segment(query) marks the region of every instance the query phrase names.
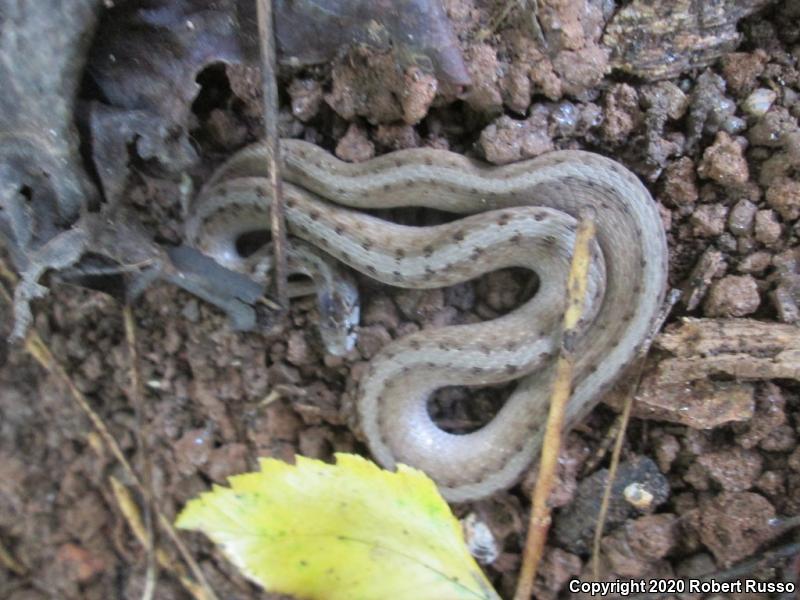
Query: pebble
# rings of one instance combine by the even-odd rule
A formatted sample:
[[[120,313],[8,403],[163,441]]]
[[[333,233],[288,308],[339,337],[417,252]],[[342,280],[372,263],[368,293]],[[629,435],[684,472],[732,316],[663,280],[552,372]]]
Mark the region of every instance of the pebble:
[[[751,275],[728,275],[712,284],[704,306],[704,314],[711,317],[742,317],[753,313],[758,309],[760,302],[760,297],[756,280]]]
[[[773,90],[766,88],[758,88],[751,93],[745,100],[742,105],[743,111],[752,116],[760,117],[767,113],[777,98],[777,94]]]

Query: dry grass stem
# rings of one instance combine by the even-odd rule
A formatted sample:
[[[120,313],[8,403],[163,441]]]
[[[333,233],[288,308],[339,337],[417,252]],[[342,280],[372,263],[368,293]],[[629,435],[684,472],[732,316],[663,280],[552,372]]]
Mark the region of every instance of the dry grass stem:
[[[533,585],[538,567],[542,557],[551,520],[551,512],[547,502],[554,484],[565,419],[565,409],[571,393],[573,364],[578,328],[583,311],[588,283],[588,273],[591,260],[591,244],[595,236],[595,225],[592,214],[588,211],[580,217],[567,286],[567,302],[564,314],[561,339],[546,428],[542,448],[538,478],[533,493],[532,507],[521,569],[514,600],[527,600],[531,597]]]

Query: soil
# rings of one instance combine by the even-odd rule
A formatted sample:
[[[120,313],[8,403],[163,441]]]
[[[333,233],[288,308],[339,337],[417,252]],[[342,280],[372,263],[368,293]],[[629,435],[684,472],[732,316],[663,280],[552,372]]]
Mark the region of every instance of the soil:
[[[706,69],[688,70],[660,82],[609,71],[609,53],[599,40],[610,15],[599,2],[572,0],[545,2],[536,28],[525,11],[513,11],[499,31],[479,40],[499,4],[474,0],[447,0],[443,3],[459,38],[473,85],[460,94],[437,86],[436,77],[413,68],[400,72],[391,56],[358,54],[327,67],[292,71],[282,79],[282,134],[319,143],[346,161],[360,161],[398,149],[423,146],[445,148],[502,165],[560,148],[585,148],[617,158],[643,178],[660,206],[671,250],[670,285],[685,292],[667,326],[679,329],[684,316],[800,325],[800,95],[800,4],[784,2],[739,22],[739,46]],[[291,460],[297,454],[328,460],[336,451],[368,454],[353,420],[354,390],[371,357],[388,342],[420,329],[491,319],[517,306],[532,290],[527,274],[508,270],[444,290],[402,291],[358,277],[363,313],[357,348],[343,359],[325,353],[316,330],[313,298],[294,301],[287,327],[276,336],[232,332],[223,313],[164,282],[151,286],[134,307],[147,405],[138,423],[133,412],[121,308],[112,298],[78,287],[55,285],[49,298],[37,304],[35,326],[135,465],[151,462],[153,485],[160,509],[172,519],[188,499],[232,474],[255,468],[259,455]],[[645,383],[642,401],[669,398],[655,410],[638,409],[626,435],[620,491],[637,483],[638,501],[619,493],[611,508],[600,559],[604,579],[688,576],[721,571],[786,540],[780,521],[800,513],[800,385],[797,378],[742,381],[728,374],[697,384],[686,411],[680,396]],[[0,562],[0,596],[11,600],[141,598],[146,556],[119,511],[108,477],[126,478],[71,398],[20,349],[0,342],[0,541],[19,566],[18,573]],[[568,436],[553,502],[557,512],[552,538],[536,586],[536,598],[578,597],[564,587],[572,576],[588,577],[592,528],[571,522],[596,510],[606,473],[608,439],[620,402],[608,399]],[[199,185],[223,156],[260,137],[258,82],[246,71],[214,67],[206,72],[194,107],[192,137],[203,161],[190,173]],[[533,472],[517,487],[455,509],[458,515],[489,526],[496,552],[483,552],[489,576],[504,597],[511,597],[518,573]],[[127,199],[159,241],[180,242],[179,183],[159,176],[143,162],[133,165]],[[473,391],[450,387],[438,393],[430,411],[448,431],[473,431],[497,412],[508,386]],[[188,543],[220,598],[265,598],[200,535],[190,535]],[[756,568],[751,575],[772,581],[799,580],[797,557]],[[155,598],[182,600],[190,597],[176,579],[160,577]],[[409,210],[391,218],[425,224],[442,216]],[[667,354],[660,348],[649,359],[656,366]],[[550,45],[545,57],[537,39],[543,34]]]

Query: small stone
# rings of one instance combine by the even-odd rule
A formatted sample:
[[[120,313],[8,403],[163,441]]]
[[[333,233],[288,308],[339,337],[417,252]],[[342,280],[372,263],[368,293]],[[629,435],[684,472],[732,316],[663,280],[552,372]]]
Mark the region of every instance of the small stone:
[[[605,95],[605,118],[601,128],[602,135],[606,140],[617,143],[625,140],[641,121],[643,116],[639,106],[639,101],[636,89],[625,83],[613,85]]]
[[[527,158],[534,157],[554,149],[553,142],[548,132],[547,115],[535,111],[530,118],[524,121],[516,120],[504,115],[485,128],[481,133],[479,143],[488,162],[495,164],[506,164]]]
[[[323,92],[322,87],[319,81],[312,79],[303,79],[295,78],[288,87],[288,92],[290,96],[292,114],[302,122],[306,122],[312,119],[318,112],[323,99]]]
[[[693,161],[688,157],[683,157],[667,166],[664,172],[664,180],[662,198],[665,204],[675,207],[689,207],[693,205],[697,202],[699,194],[696,182],[695,169]]]
[[[793,427],[787,424],[783,424],[770,431],[764,439],[759,443],[759,447],[769,452],[787,452],[792,450],[797,444],[797,439]]]
[[[769,252],[763,251],[757,251],[745,257],[739,264],[737,268],[741,273],[756,274],[761,274],[771,265],[772,256]]]
[[[247,469],[247,463],[248,449],[246,445],[241,443],[229,443],[212,450],[208,461],[204,469],[207,476],[215,482],[220,484],[224,484],[229,476],[244,473]]]
[[[202,466],[206,464],[211,452],[211,446],[213,442],[213,435],[206,429],[194,429],[185,432],[179,440],[173,444],[173,450],[177,467],[179,472],[184,475],[192,475]]]
[[[756,240],[767,246],[771,246],[781,239],[782,228],[775,211],[768,209],[760,210],[756,213],[754,231]]]
[[[655,442],[655,453],[659,469],[665,474],[669,472],[673,463],[678,456],[680,449],[680,445],[676,437],[668,433],[657,438]]]
[[[64,569],[66,577],[78,583],[86,583],[105,570],[107,566],[105,561],[99,556],[90,552],[84,548],[73,543],[66,543],[59,547],[56,553],[55,559],[60,567]]]
[[[405,85],[401,104],[403,111],[403,120],[410,125],[416,124],[426,116],[430,106],[436,96],[438,88],[438,82],[435,76],[424,73],[419,67],[413,66],[408,68],[404,76]]]
[[[501,71],[496,51],[490,44],[472,44],[465,53],[465,57],[472,82],[469,92],[465,99],[466,103],[475,110],[483,113],[496,114],[502,110],[502,98],[499,83],[499,76]]]
[[[758,452],[738,447],[730,449],[705,454],[698,457],[697,462],[707,470],[712,479],[718,483],[724,489],[728,491],[744,491],[751,488],[762,472],[763,460]]]
[[[724,186],[732,186],[741,185],[747,182],[749,178],[749,169],[743,153],[742,145],[724,131],[719,131],[716,136],[715,142],[704,151],[702,162],[698,168],[698,173],[701,177],[712,180]]]
[[[360,327],[357,344],[357,347],[363,359],[368,360],[372,358],[386,345],[391,341],[391,337],[386,328],[380,325]]]
[[[375,148],[373,143],[368,139],[367,134],[364,128],[353,122],[349,127],[345,135],[338,141],[335,151],[336,156],[342,160],[355,163],[365,161],[375,156]]]
[[[715,237],[719,236],[724,232],[726,219],[728,212],[727,207],[721,204],[705,204],[697,207],[692,214],[690,219],[695,235],[702,237]]]
[[[769,57],[764,50],[759,49],[752,53],[740,52],[730,53],[722,57],[722,72],[729,89],[734,93],[740,96],[746,94],[755,87],[757,78],[763,72]]]
[[[731,211],[728,218],[728,227],[733,234],[739,236],[749,235],[752,231],[755,215],[758,209],[756,205],[748,200],[743,199],[736,204]]]
[[[758,88],[751,93],[742,104],[743,111],[752,116],[760,117],[767,113],[777,98],[777,93],[770,89],[764,88]]]
[[[365,325],[381,325],[388,329],[394,329],[398,327],[399,323],[399,317],[397,308],[390,297],[383,295],[377,295],[371,297],[370,301],[364,308],[362,312],[362,323]]]
[[[756,280],[751,275],[729,275],[712,284],[709,294],[704,306],[704,311],[707,316],[716,317],[739,317],[751,314],[758,309],[760,302],[760,297]]]
[[[800,218],[800,182],[784,177],[775,182],[767,189],[766,196],[766,200],[770,207],[776,210],[784,220],[791,221]]]
[[[286,358],[292,364],[298,366],[302,366],[310,364],[316,361],[316,356],[311,350],[302,331],[297,330],[293,330],[289,333]]]
[[[721,566],[728,567],[736,562],[753,554],[761,545],[772,537],[775,532],[772,523],[775,517],[775,509],[765,497],[751,492],[724,492],[713,498],[701,499],[700,514],[701,523],[700,536],[704,545],[710,549]]]

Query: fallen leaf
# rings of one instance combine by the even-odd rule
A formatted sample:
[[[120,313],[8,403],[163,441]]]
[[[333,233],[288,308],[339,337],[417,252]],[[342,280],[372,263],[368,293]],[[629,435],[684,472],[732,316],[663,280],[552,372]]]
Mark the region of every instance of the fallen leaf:
[[[270,591],[306,598],[331,600],[374,599],[413,600],[500,599],[467,550],[460,526],[431,480],[419,470],[400,465],[396,472],[385,471],[358,455],[338,454],[335,466],[299,456],[295,466],[273,459],[260,459],[261,471],[229,477],[230,488],[217,486],[189,502],[176,521],[179,528],[201,531],[222,547],[227,557],[241,569],[244,574]]]

